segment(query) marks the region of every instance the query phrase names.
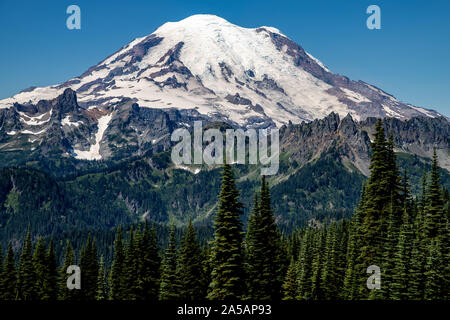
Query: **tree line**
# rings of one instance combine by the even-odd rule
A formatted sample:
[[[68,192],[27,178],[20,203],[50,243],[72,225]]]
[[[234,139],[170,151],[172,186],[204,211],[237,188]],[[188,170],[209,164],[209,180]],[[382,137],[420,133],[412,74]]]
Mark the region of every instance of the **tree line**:
[[[45,242],[41,237],[33,247],[30,230],[26,236],[20,252],[15,252],[10,244],[3,259],[0,255],[0,300],[200,300],[205,299],[218,300],[241,299],[270,300],[338,299],[355,300],[367,299],[420,300],[449,299],[449,246],[449,193],[440,183],[437,155],[435,150],[430,173],[424,172],[421,196],[412,198],[407,172],[400,173],[397,167],[392,134],[386,140],[383,125],[379,120],[373,142],[369,178],[362,188],[361,198],[352,218],[320,223],[320,227],[304,227],[288,235],[280,233],[272,207],[268,181],[262,176],[260,191],[254,196],[254,203],[245,233],[242,220],[243,209],[231,166],[224,164],[221,186],[214,226],[214,239],[201,246],[196,229],[190,221],[179,242],[172,225],[167,248],[160,250],[155,228],[146,223],[124,233],[119,226],[115,237],[112,263],[108,267],[98,252],[95,239],[88,236],[82,249],[76,255],[70,243],[66,246],[64,262],[58,267],[53,241]],[[77,264],[81,270],[81,290],[67,288],[67,267]],[[380,289],[368,289],[368,266],[379,266],[381,283]]]

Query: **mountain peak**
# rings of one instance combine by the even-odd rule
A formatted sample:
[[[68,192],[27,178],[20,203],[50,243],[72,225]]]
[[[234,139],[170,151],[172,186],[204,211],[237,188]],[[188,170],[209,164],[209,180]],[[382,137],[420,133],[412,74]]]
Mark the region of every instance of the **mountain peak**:
[[[195,14],[179,21],[173,22],[168,22],[164,24],[155,31],[155,33],[162,32],[175,28],[193,28],[197,29],[200,28],[204,28],[204,32],[205,31],[211,28],[232,27],[236,28],[252,30],[261,29],[265,29],[271,32],[282,34],[277,28],[268,26],[262,26],[254,28],[246,28],[240,27],[236,25],[221,17],[211,14]]]
[[[394,117],[405,119],[419,115],[432,117],[439,116],[437,112],[405,104],[379,89],[361,81],[355,82],[345,77],[331,73],[323,64],[290,39],[272,27],[244,28],[233,24],[222,18],[211,14],[197,14],[179,21],[166,23],[148,36],[136,39],[81,75],[62,84],[43,88],[36,88],[24,91],[8,99],[0,100],[0,107],[11,107],[16,101],[23,104],[36,102],[43,99],[53,99],[68,88],[77,92],[79,106],[87,108],[115,107],[123,98],[131,98],[142,108],[192,110],[216,120],[227,121],[241,126],[255,127],[279,126],[289,122],[298,123],[324,117],[333,111],[343,117],[349,114],[356,120],[372,117]]]
[[[195,14],[190,16],[179,21],[173,22],[169,22],[165,23],[162,27],[169,24],[182,24],[186,25],[193,24],[232,24],[223,18],[213,14]]]

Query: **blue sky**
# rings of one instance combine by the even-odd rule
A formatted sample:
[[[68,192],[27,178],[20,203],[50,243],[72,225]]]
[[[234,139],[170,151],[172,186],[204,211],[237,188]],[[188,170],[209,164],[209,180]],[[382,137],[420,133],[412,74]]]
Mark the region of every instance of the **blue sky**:
[[[379,87],[403,101],[439,111],[450,117],[450,7],[450,0],[408,0],[372,1],[359,0],[273,1],[255,0],[225,1],[133,0],[123,1],[78,0],[38,1],[0,0],[0,98],[6,98],[29,86],[45,86],[62,82],[80,74],[135,38],[149,34],[166,21],[178,21],[193,14],[204,13],[216,14],[235,24],[245,27],[255,27],[263,25],[276,27],[324,63],[333,72],[345,75],[354,80],[362,80]],[[66,25],[66,9],[71,3],[81,7],[82,30],[67,30]],[[382,30],[370,30],[366,28],[366,7],[376,3],[381,9]]]

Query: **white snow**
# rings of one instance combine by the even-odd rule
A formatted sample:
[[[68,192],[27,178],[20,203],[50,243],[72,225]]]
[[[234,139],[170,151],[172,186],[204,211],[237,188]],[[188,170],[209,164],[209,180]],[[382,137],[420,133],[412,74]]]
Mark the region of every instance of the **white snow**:
[[[188,171],[196,175],[197,174],[202,170],[199,168],[191,168],[187,166],[181,165],[176,165],[175,167],[176,169],[180,169]]]
[[[388,116],[393,117],[401,117],[401,115],[395,111],[390,108],[389,106],[383,105],[383,108],[386,112]]]
[[[70,121],[70,115],[68,115],[63,119],[62,118],[61,123],[64,127],[64,125],[69,126],[73,126],[77,127],[81,124],[83,123],[81,121],[73,122]]]
[[[429,117],[430,117],[434,118],[435,116],[427,110],[423,108],[414,106],[412,105],[407,105],[414,109],[420,112]]]
[[[40,116],[32,117],[29,116],[22,112],[18,111],[19,115],[21,116],[20,120],[26,124],[32,126],[39,126],[44,124],[50,121],[51,119],[52,113],[52,109],[50,109],[50,111],[46,113],[41,114]],[[43,117],[48,115],[48,117],[46,120],[42,120]]]
[[[36,104],[40,100],[47,100],[55,98],[58,94],[62,93],[64,89],[60,90],[50,87],[44,87],[40,88],[36,88],[32,91],[26,92],[22,92],[11,97],[6,99],[0,100],[0,108],[7,108],[11,107],[15,102],[23,104],[28,103]]]
[[[353,101],[358,103],[363,102],[371,102],[371,100],[360,94],[349,89],[340,87],[339,89],[346,93],[347,98]]]
[[[259,28],[263,28],[273,33],[276,33],[281,35],[285,37],[286,37],[282,32],[281,34],[280,30],[274,27],[266,26],[262,26]]]
[[[14,131],[7,132],[7,135],[15,135],[17,132],[13,130]]]
[[[37,132],[35,132],[28,130],[22,130],[20,133],[24,134],[39,135],[47,131],[48,128],[45,128]]]
[[[75,158],[79,159],[88,160],[99,160],[102,158],[99,152],[100,148],[100,143],[103,137],[104,132],[105,132],[112,117],[112,114],[111,114],[100,117],[98,120],[98,130],[95,136],[95,144],[91,145],[89,150],[85,151],[81,150],[73,150],[75,154]]]

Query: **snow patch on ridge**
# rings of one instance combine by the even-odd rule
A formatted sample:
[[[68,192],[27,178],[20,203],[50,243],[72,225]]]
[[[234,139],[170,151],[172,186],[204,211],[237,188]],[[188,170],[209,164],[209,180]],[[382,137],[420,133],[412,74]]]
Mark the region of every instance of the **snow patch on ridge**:
[[[81,124],[83,123],[81,121],[73,122],[70,121],[70,115],[68,115],[63,119],[62,118],[61,123],[64,127],[64,125],[71,127],[69,126],[73,126],[77,127]]]
[[[370,100],[364,96],[358,93],[346,88],[340,87],[340,91],[341,90],[346,93],[348,99],[353,101],[357,103],[364,102],[371,102],[371,100]]]
[[[102,158],[99,152],[100,148],[100,143],[111,119],[113,114],[111,114],[100,117],[98,120],[98,130],[95,137],[95,144],[91,145],[89,150],[85,151],[81,150],[72,150],[75,154],[75,158],[85,160],[99,160]]]
[[[18,112],[21,117],[20,120],[26,124],[32,126],[39,126],[44,124],[50,121],[51,120],[52,112],[54,110],[50,109],[50,111],[42,114],[40,116],[32,117],[28,116],[24,113],[19,111]],[[48,119],[44,120],[41,119],[45,116],[48,115]]]

